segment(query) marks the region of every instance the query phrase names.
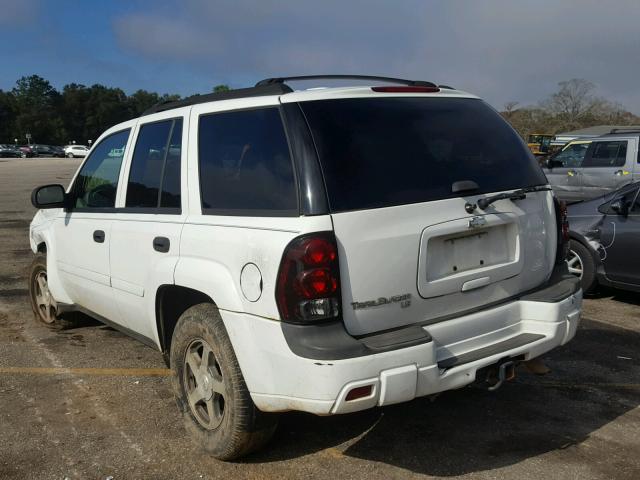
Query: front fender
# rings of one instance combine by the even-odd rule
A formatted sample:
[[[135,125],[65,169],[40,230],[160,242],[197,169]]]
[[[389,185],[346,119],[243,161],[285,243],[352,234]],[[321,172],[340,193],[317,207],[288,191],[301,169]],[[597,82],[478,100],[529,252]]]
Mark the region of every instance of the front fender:
[[[39,210],[36,214],[31,222],[29,236],[30,247],[34,254],[38,253],[40,245],[44,244],[46,249],[47,267],[47,282],[52,295],[58,303],[63,303],[70,304],[74,303],[64,287],[57,266],[57,255],[54,232],[56,215],[53,210],[47,211]]]

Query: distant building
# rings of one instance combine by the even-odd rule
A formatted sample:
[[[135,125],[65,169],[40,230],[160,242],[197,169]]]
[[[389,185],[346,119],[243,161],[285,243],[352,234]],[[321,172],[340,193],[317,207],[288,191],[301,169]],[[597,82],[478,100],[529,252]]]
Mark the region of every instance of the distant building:
[[[624,129],[622,130],[636,129],[640,130],[640,125],[599,125],[595,126],[556,134],[555,139],[551,144],[559,145],[563,145],[570,141],[577,139],[584,139],[598,137],[609,133],[614,129]]]

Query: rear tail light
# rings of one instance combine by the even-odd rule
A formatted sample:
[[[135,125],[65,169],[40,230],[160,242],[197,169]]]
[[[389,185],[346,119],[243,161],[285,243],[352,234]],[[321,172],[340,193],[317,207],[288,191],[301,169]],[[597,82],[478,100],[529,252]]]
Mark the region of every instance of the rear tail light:
[[[371,87],[372,91],[376,92],[385,93],[435,93],[440,92],[440,88],[436,87],[418,86],[380,86],[376,87]]]
[[[554,197],[554,204],[556,216],[558,243],[557,247],[556,264],[560,264],[566,260],[569,250],[569,242],[570,238],[569,231],[569,224],[566,204],[564,201],[560,201]]]
[[[336,240],[333,232],[322,232],[300,236],[292,240],[286,248],[279,269],[276,288],[276,300],[282,321],[293,323],[309,323],[338,318],[340,314],[340,286],[339,269]]]

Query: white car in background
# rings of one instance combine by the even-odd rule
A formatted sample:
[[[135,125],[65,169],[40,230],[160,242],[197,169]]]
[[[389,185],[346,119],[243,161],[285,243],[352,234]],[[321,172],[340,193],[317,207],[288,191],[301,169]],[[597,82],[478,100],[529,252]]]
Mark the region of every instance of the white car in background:
[[[69,158],[81,157],[85,158],[89,151],[89,147],[82,145],[69,145],[64,148],[65,156]]]

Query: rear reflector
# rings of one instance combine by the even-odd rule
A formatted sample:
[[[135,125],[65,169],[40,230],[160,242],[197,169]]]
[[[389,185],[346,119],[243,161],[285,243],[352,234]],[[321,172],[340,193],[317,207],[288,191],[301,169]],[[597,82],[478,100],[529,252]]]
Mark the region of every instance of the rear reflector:
[[[436,87],[410,86],[380,86],[378,87],[372,87],[372,91],[383,93],[433,93],[440,92],[440,88]]]
[[[372,388],[371,384],[366,386],[356,387],[349,391],[344,401],[351,401],[370,396],[372,392]]]

